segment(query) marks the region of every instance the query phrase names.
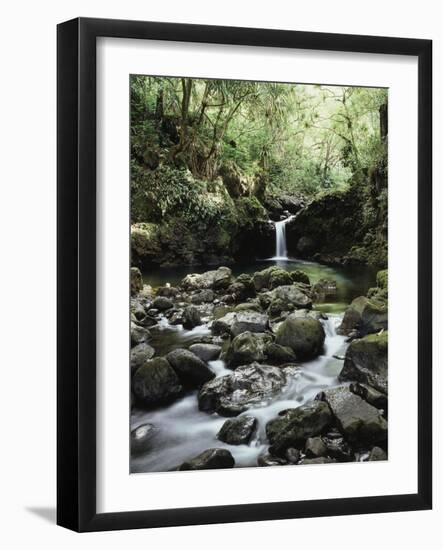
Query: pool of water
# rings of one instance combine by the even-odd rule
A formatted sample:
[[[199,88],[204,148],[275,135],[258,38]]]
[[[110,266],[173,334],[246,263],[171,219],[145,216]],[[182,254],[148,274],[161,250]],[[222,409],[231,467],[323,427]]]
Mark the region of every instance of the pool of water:
[[[304,271],[309,277],[312,285],[321,279],[326,278],[335,280],[337,284],[337,294],[333,302],[325,304],[319,304],[315,308],[326,312],[333,313],[342,312],[352,300],[358,296],[365,295],[370,287],[375,286],[376,271],[366,266],[327,266],[322,264],[295,259],[265,259],[245,264],[239,263],[230,266],[235,277],[243,273],[251,274],[274,265],[278,266],[290,272],[297,269]],[[172,268],[153,268],[143,272],[144,282],[155,288],[169,283],[174,287],[189,273],[201,273],[218,267],[214,266],[181,266]]]

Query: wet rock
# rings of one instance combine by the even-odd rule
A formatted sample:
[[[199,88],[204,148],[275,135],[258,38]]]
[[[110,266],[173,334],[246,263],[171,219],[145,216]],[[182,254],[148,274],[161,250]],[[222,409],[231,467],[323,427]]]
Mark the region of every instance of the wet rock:
[[[138,325],[133,322],[131,322],[131,345],[134,346],[138,344],[140,344],[147,341],[150,337],[150,333],[148,329],[144,327],[142,327]]]
[[[269,280],[269,288],[274,289],[281,286],[287,285],[291,285],[293,281],[291,277],[290,273],[282,269],[275,269],[270,273]]]
[[[271,291],[260,294],[259,298],[260,304],[263,308],[271,308],[272,314],[275,315],[283,311],[292,311],[296,309],[311,309],[312,305],[312,300],[307,290],[306,291],[299,283],[285,286],[281,286]]]
[[[152,448],[153,440],[155,438],[159,431],[152,423],[146,423],[139,426],[135,429],[131,431],[130,440],[131,450],[131,454],[135,455],[147,452]]]
[[[183,388],[176,373],[166,359],[160,357],[149,360],[135,372],[132,382],[133,391],[138,403],[142,406],[148,408],[167,403],[172,401],[182,394]]]
[[[286,450],[285,455],[286,460],[291,464],[296,464],[300,461],[301,457],[301,452],[299,449],[293,448],[291,447]]]
[[[247,331],[236,336],[232,341],[225,355],[226,363],[229,368],[234,368],[241,365],[246,365],[255,361],[259,362],[264,361],[265,357],[264,350],[265,346],[272,341],[272,337],[270,334],[254,333]]]
[[[290,347],[284,346],[271,342],[265,346],[264,352],[267,363],[273,365],[279,365],[289,363],[293,363],[296,361],[296,357],[294,353]]]
[[[214,334],[230,333],[234,336],[247,331],[257,333],[264,333],[268,328],[269,320],[267,315],[251,311],[242,311],[240,312],[230,312],[223,317],[213,321],[211,329]]]
[[[131,267],[130,272],[130,283],[131,295],[135,295],[140,292],[143,288],[143,282],[142,275],[140,271],[137,267]]]
[[[196,355],[190,351],[185,349],[175,349],[167,354],[166,359],[173,368],[176,373],[183,384],[198,388],[203,384],[213,379],[215,375],[207,365]]]
[[[327,448],[323,441],[321,437],[312,437],[307,439],[304,450],[306,457],[311,458],[322,457],[327,454]]]
[[[158,288],[156,294],[157,296],[161,296],[169,298],[173,298],[177,296],[179,293],[178,289],[168,284],[165,284],[167,285]]]
[[[164,311],[173,307],[173,303],[169,298],[162,296],[157,296],[152,303],[152,308],[156,309],[159,311]]]
[[[261,467],[278,466],[284,466],[288,464],[288,463],[285,459],[278,457],[273,456],[269,454],[265,454],[260,456],[259,456],[257,460],[257,465]]]
[[[232,281],[232,272],[230,268],[226,267],[219,267],[215,272],[213,279],[212,287],[216,290],[224,289],[228,288]]]
[[[183,320],[184,320],[183,316],[184,310],[180,309],[173,311],[169,317],[169,323],[172,325],[179,325],[183,324]]]
[[[239,367],[231,374],[217,378],[205,384],[200,390],[198,397],[199,409],[208,413],[216,412],[222,416],[232,417],[236,416],[250,408],[266,405],[280,392],[287,382],[289,376],[293,375],[298,371],[293,367],[281,368],[253,363],[254,364]]]
[[[382,393],[387,394],[388,388],[388,332],[384,332],[379,335],[375,334],[366,336],[366,337],[352,341],[346,352],[344,364],[343,368],[339,376],[339,380],[344,381],[357,381],[372,387]]]
[[[202,324],[202,322],[199,310],[194,306],[189,306],[184,309],[183,314],[183,327],[186,329],[191,329]]]
[[[350,383],[350,391],[359,396],[369,403],[371,405],[380,410],[387,412],[388,402],[387,395],[384,394],[365,384],[357,383]]]
[[[216,270],[209,271],[201,274],[189,274],[181,281],[181,287],[186,290],[212,289],[223,289],[228,287],[232,281],[232,271],[227,267],[221,267]]]
[[[210,289],[205,289],[193,294],[190,298],[190,299],[193,304],[199,305],[205,303],[211,303],[214,301],[215,297],[215,293]]]
[[[317,396],[328,404],[340,430],[345,436],[349,442],[362,445],[384,441],[387,439],[387,422],[376,408],[370,405],[365,401],[350,391],[348,386],[339,386],[339,387],[327,389]]]
[[[321,439],[327,448],[327,455],[335,459],[340,462],[348,462],[353,460],[353,455],[352,451],[350,447],[341,434],[337,437],[329,437],[329,433]]]
[[[376,446],[371,449],[371,450],[368,457],[368,461],[384,461],[388,460],[388,457],[386,452],[381,448],[377,446]]]
[[[372,300],[364,296],[361,296],[354,299],[346,311],[341,324],[336,331],[340,334],[348,335],[355,329],[360,336],[379,332],[388,328],[388,314],[387,305],[375,300]]]
[[[144,342],[137,345],[131,349],[130,356],[130,360],[131,372],[133,373],[147,361],[151,359],[154,356],[155,352],[154,348]]]
[[[327,302],[336,298],[337,294],[337,285],[336,281],[329,279],[321,279],[313,285],[312,290],[312,298],[315,303],[322,303]]]
[[[135,320],[138,322],[143,320],[146,316],[146,312],[145,308],[143,304],[143,300],[140,300],[138,296],[136,297],[131,297],[130,306],[131,314],[135,316]]]
[[[323,327],[319,321],[308,318],[291,318],[289,317],[279,325],[276,334],[276,343],[283,346],[286,346],[292,349],[299,360],[311,359],[322,353],[325,339],[325,333]]]
[[[210,361],[215,360],[219,357],[221,350],[221,346],[215,344],[197,343],[190,346],[189,350],[202,360],[206,362]]]
[[[226,420],[221,429],[217,435],[218,439],[226,443],[233,445],[248,444],[257,426],[257,419],[251,416],[244,415],[236,418]]]
[[[292,282],[297,283],[303,283],[309,285],[310,285],[310,280],[307,274],[302,271],[297,269],[291,272],[290,273]]]
[[[233,468],[235,463],[233,456],[227,449],[215,448],[213,449],[208,449],[197,456],[183,463],[179,468],[180,471],[189,470],[222,469],[227,468]]]
[[[287,449],[293,447],[298,447],[303,444],[309,437],[313,437],[321,434],[328,428],[332,421],[332,414],[327,404],[320,401],[313,401],[313,402],[303,405],[295,409],[289,409],[280,413],[278,417],[268,422],[266,426],[266,434],[271,444],[270,452],[278,456],[283,456]]]

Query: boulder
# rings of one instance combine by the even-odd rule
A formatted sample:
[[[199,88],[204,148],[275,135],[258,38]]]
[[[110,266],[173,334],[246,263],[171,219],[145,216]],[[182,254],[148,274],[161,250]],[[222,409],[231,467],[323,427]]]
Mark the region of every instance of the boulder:
[[[340,430],[349,442],[364,445],[385,441],[387,437],[387,422],[376,408],[370,405],[365,401],[350,391],[348,386],[341,386],[325,390],[316,397],[328,404]]]
[[[291,272],[290,273],[292,282],[295,283],[303,283],[307,285],[310,285],[310,280],[307,274],[300,270],[297,269]]]
[[[388,460],[388,457],[386,452],[381,448],[377,446],[376,446],[371,449],[371,450],[368,457],[368,461],[384,461]]]
[[[180,471],[189,470],[222,469],[227,468],[233,468],[235,463],[233,456],[227,449],[215,448],[213,449],[208,449],[195,457],[183,463],[179,468]]]
[[[293,376],[298,370],[293,367],[281,368],[254,363],[250,365],[238,367],[232,374],[219,377],[203,385],[198,395],[199,409],[208,413],[216,412],[222,416],[230,417],[238,415],[250,408],[264,406],[275,398],[286,384],[289,376]]]
[[[139,322],[143,321],[146,316],[146,311],[144,306],[141,302],[141,301],[135,298],[131,298],[130,308],[131,312],[135,317],[137,322]]]
[[[306,457],[311,458],[321,457],[327,455],[328,450],[326,446],[321,437],[317,436],[318,437],[312,437],[308,438],[305,444],[304,451]]]
[[[152,444],[153,440],[159,431],[153,424],[149,423],[145,423],[132,430],[130,436],[131,454],[134,455],[140,454],[148,451],[152,448]]]
[[[221,318],[214,320],[211,327],[212,333],[217,334],[229,333],[235,336],[246,331],[263,333],[268,329],[269,323],[269,319],[267,315],[248,310],[250,311],[230,312]]]
[[[160,311],[164,311],[173,307],[173,302],[168,298],[164,296],[157,296],[152,303],[152,308],[157,310]]]
[[[353,455],[352,451],[350,447],[344,438],[339,434],[335,434],[333,437],[327,434],[321,439],[326,447],[327,451],[327,455],[335,459],[340,462],[348,462],[353,460]]]
[[[149,339],[150,335],[150,331],[146,328],[140,326],[133,322],[131,322],[131,327],[130,331],[131,337],[131,345],[134,346],[145,342]]]
[[[156,296],[163,296],[168,298],[172,298],[176,297],[179,293],[178,289],[174,287],[172,287],[168,282],[166,285],[158,288],[156,294]]]
[[[219,267],[214,274],[212,286],[215,290],[225,289],[228,288],[232,281],[232,272],[230,268],[226,267]]]
[[[233,445],[248,444],[257,426],[257,419],[251,416],[244,415],[239,417],[226,420],[221,429],[217,435],[218,439],[228,444]]]
[[[272,266],[261,271],[254,273],[252,280],[255,290],[259,292],[267,289],[271,290],[281,286],[290,286],[292,283],[297,282],[304,283],[309,285],[309,278],[301,270],[296,270],[293,272],[289,272],[277,266]]]
[[[180,286],[186,290],[215,289],[225,289],[232,283],[232,272],[230,268],[226,267],[221,267],[216,270],[208,271],[201,274],[188,274],[182,281]]]
[[[149,408],[168,403],[174,400],[182,394],[183,388],[177,375],[169,363],[165,358],[154,358],[147,362],[136,371],[132,380],[132,387],[138,403],[144,407]]]
[[[131,349],[130,354],[130,360],[131,372],[133,373],[147,361],[151,359],[155,353],[155,349],[148,344],[144,342],[142,342]]]
[[[311,309],[312,305],[312,300],[307,289],[304,288],[302,284],[297,283],[295,284],[281,286],[271,291],[260,294],[259,298],[260,304],[263,308],[270,308],[270,311],[274,316],[283,311],[292,311],[298,309]]]
[[[199,305],[205,303],[211,303],[214,301],[215,297],[215,293],[210,289],[204,289],[197,292],[190,297],[191,303]]]
[[[356,382],[358,383],[350,383],[350,391],[351,391],[362,398],[370,404],[380,410],[387,411],[388,403],[387,395],[384,394],[365,384],[363,384]]]
[[[338,334],[349,335],[352,331],[357,330],[359,335],[362,336],[378,332],[381,330],[386,330],[388,326],[388,313],[387,306],[378,301],[372,300],[363,296],[354,299],[346,311],[341,324],[337,330]]]
[[[216,360],[219,356],[221,352],[221,346],[215,344],[197,343],[190,346],[189,350],[203,361],[207,362],[209,361]]]
[[[325,333],[323,327],[319,321],[311,318],[293,318],[289,317],[279,325],[276,334],[276,343],[282,346],[286,346],[292,349],[298,359],[307,360],[315,357],[322,353],[325,339]]]
[[[301,457],[301,452],[299,449],[293,448],[291,447],[286,450],[285,455],[286,460],[291,464],[296,464],[300,461]]]
[[[320,401],[314,401],[294,409],[290,409],[280,412],[278,417],[268,422],[266,426],[266,434],[271,444],[270,452],[277,456],[284,456],[287,449],[293,447],[297,448],[304,444],[307,439],[321,434],[329,427],[332,421],[332,414],[327,404]]]
[[[264,351],[265,359],[268,364],[275,365],[280,365],[288,363],[293,363],[297,360],[294,351],[289,347],[280,345],[273,342],[269,342],[265,347]]]
[[[131,295],[135,295],[140,292],[143,288],[143,280],[142,275],[140,271],[137,267],[131,267],[130,272],[130,283]]]
[[[255,361],[260,362],[264,361],[265,357],[264,350],[265,346],[272,341],[272,337],[270,334],[258,333],[252,333],[247,331],[235,336],[226,352],[225,357],[228,368],[236,368],[237,366],[250,364]]]
[[[186,329],[191,329],[202,324],[200,313],[198,309],[194,306],[187,306],[184,310],[182,315],[183,323],[183,327]]]
[[[179,348],[172,351],[167,354],[166,358],[183,384],[193,387],[199,387],[203,384],[213,379],[215,375],[209,367],[195,354],[188,350]]]
[[[280,286],[291,285],[293,281],[290,273],[282,269],[276,269],[271,272],[269,278],[269,288],[274,289]]]
[[[372,387],[382,393],[387,394],[388,388],[388,331],[381,334],[377,334],[369,335],[361,339],[354,340],[347,349],[343,368],[339,376],[339,381],[357,381]]]

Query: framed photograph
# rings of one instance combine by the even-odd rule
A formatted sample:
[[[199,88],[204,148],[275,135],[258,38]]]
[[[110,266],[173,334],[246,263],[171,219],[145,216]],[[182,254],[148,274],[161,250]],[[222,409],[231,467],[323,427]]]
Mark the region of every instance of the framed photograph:
[[[431,166],[432,42],[427,40],[80,18],[58,25],[58,524],[76,532],[430,509],[432,505],[432,423]]]

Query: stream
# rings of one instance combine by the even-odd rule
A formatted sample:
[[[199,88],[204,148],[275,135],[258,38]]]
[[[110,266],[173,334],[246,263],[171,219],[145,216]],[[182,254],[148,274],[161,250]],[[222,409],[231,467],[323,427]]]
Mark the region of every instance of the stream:
[[[209,448],[227,448],[233,455],[236,467],[256,466],[258,456],[264,453],[268,446],[265,434],[265,424],[282,410],[299,406],[310,400],[321,390],[338,384],[337,377],[343,365],[343,361],[333,356],[343,356],[346,350],[345,337],[337,335],[336,330],[340,323],[346,306],[357,296],[366,294],[369,287],[374,285],[374,273],[367,269],[351,267],[337,268],[283,257],[286,249],[276,247],[280,257],[254,262],[248,265],[237,264],[231,267],[235,277],[241,273],[252,273],[273,265],[277,265],[289,271],[301,269],[310,276],[311,284],[322,278],[336,279],[338,292],[334,302],[315,305],[315,309],[325,312],[328,318],[322,321],[326,336],[323,354],[311,361],[303,362],[303,368],[296,373],[281,393],[264,406],[248,410],[245,414],[257,417],[258,428],[249,445],[229,445],[218,440],[216,435],[227,418],[199,411],[196,391],[189,393],[181,399],[168,406],[151,411],[133,409],[131,413],[131,431],[144,423],[152,423],[158,430],[154,448],[144,455],[133,456],[131,460],[131,472],[135,473],[173,470],[184,461]],[[186,348],[210,334],[210,322],[186,331],[181,325],[170,325],[165,317],[159,324],[151,329],[152,336],[150,343],[156,351],[156,355],[163,355],[175,348]],[[154,287],[169,283],[176,286],[187,273],[203,272],[210,268],[204,266],[200,268],[190,267],[152,270],[144,275],[144,281]],[[217,377],[232,373],[221,360],[208,362],[210,367]]]

